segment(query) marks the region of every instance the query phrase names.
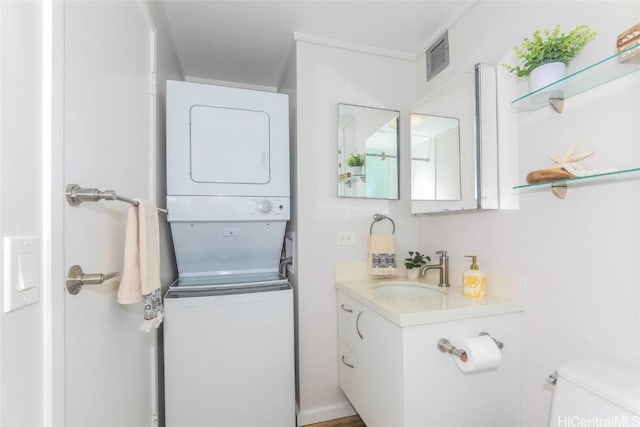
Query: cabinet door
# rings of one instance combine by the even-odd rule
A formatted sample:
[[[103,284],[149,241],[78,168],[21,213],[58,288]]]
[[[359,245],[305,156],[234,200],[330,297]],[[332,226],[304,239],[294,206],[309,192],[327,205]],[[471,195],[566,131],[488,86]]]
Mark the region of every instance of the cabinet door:
[[[363,342],[363,336],[361,321],[365,311],[365,307],[353,299],[340,292],[338,294],[338,336],[351,350],[358,354]]]
[[[488,316],[422,325],[403,328],[403,352],[405,425],[410,426],[428,426],[451,427],[467,426],[480,427],[508,427],[520,425],[520,313],[510,313],[501,315]],[[440,338],[448,338],[453,345],[460,347],[466,338],[476,337],[480,331],[485,331],[504,344],[500,366],[496,369],[464,374],[457,366],[453,356],[440,352],[436,346]],[[452,402],[460,404],[460,410],[451,412]]]
[[[361,388],[364,394],[361,416],[368,427],[376,427],[403,426],[402,353],[402,330],[370,309],[366,309],[360,317],[359,326],[363,336],[362,345],[359,355],[361,370],[364,374],[361,383]]]

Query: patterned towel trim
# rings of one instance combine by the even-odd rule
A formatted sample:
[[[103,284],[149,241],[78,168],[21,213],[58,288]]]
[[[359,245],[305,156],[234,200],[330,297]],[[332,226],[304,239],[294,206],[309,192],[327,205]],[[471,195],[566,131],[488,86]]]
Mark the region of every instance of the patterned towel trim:
[[[161,290],[158,288],[149,294],[143,295],[144,303],[144,319],[140,326],[140,330],[144,332],[150,332],[152,328],[158,328],[162,321],[164,316],[164,311],[162,303]]]
[[[391,268],[396,268],[396,257],[395,253],[390,254],[388,253],[376,253],[372,255],[372,269]]]

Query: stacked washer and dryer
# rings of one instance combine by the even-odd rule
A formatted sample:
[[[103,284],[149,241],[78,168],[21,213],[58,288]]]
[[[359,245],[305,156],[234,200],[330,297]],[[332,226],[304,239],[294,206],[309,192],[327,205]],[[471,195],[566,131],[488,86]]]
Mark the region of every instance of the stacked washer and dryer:
[[[295,426],[295,399],[293,293],[290,285],[280,273],[280,262],[286,224],[290,216],[288,100],[287,95],[183,82],[167,81],[167,205],[179,276],[165,295],[164,353],[165,423],[167,427],[225,426],[278,427]]]

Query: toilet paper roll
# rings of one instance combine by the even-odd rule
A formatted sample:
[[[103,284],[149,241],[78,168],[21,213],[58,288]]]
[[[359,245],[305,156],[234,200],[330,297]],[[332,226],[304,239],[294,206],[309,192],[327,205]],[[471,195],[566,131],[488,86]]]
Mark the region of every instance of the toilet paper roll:
[[[500,365],[502,358],[501,350],[497,346],[494,340],[488,335],[465,339],[461,348],[467,355],[466,361],[463,361],[464,358],[454,358],[459,369],[464,372],[476,372],[496,368]]]

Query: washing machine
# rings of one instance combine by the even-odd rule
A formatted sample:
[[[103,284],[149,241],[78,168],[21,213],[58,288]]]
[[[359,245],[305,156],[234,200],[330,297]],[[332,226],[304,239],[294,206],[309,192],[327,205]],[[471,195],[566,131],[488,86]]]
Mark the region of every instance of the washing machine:
[[[286,225],[290,215],[289,192],[289,153],[288,98],[282,94],[176,81],[167,81],[167,209],[178,269],[178,278],[165,293],[164,352],[165,423],[167,427],[201,426],[248,427],[283,427],[296,425],[295,404],[293,290],[279,270]]]

